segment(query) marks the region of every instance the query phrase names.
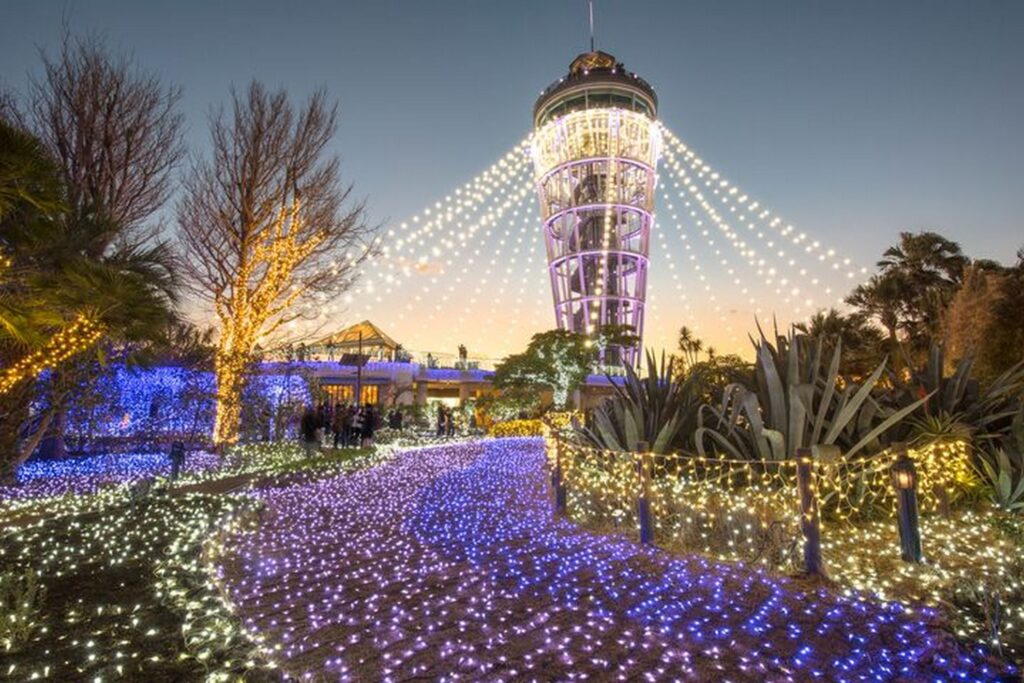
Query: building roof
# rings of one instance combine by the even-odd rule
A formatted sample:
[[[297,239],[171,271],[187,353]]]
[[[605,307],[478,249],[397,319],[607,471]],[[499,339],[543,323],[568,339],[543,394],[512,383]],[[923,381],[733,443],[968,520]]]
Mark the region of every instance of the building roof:
[[[367,350],[374,347],[381,347],[391,350],[397,349],[400,345],[369,320],[365,320],[361,322],[339,331],[324,338],[320,343],[324,345],[333,344],[335,348],[343,351],[348,350],[357,350],[360,343],[360,332],[362,336],[361,345]]]
[[[658,103],[657,96],[652,86],[636,74],[626,70],[625,66],[612,55],[601,51],[592,51],[578,55],[570,65],[569,73],[550,85],[541,93],[534,106],[534,125],[541,123],[542,115],[547,105],[570,92],[574,93],[583,88],[601,88],[626,91],[639,94],[651,104],[651,118],[656,114]]]

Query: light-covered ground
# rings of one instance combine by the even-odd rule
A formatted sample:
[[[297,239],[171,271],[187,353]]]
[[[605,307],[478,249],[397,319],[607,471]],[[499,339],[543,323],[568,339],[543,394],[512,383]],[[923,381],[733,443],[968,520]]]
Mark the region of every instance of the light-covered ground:
[[[806,593],[793,583],[736,565],[717,564],[697,557],[681,558],[616,537],[594,535],[551,516],[539,439],[508,439],[413,450],[375,468],[346,476],[256,493],[268,506],[259,529],[234,536],[220,551],[221,572],[235,607],[250,630],[261,635],[287,670],[347,680],[572,680],[620,680],[669,679],[751,681],[864,680],[993,680],[1009,672],[962,648],[940,629],[937,616],[929,611],[836,596],[822,589]]]
[[[171,472],[171,462],[167,453],[146,453],[142,454],[116,454],[48,461],[44,460],[33,460],[22,465],[17,474],[19,486],[0,486],[0,501],[36,498],[47,498],[72,494],[81,495],[94,493],[105,486],[130,482],[146,477],[169,477]],[[188,454],[183,470],[184,474],[203,472],[219,466],[222,460],[208,452],[193,452]]]

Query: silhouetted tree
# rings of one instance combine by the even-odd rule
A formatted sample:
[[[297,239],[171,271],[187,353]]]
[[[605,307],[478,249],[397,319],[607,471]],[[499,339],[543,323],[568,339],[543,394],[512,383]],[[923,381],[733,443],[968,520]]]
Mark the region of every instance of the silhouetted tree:
[[[878,264],[880,272],[865,283],[857,287],[847,298],[847,302],[870,318],[874,319],[886,330],[891,353],[896,359],[901,344],[906,344],[912,354],[921,354],[928,348],[931,338],[940,332],[942,313],[959,287],[964,269],[969,262],[958,244],[932,232],[908,233],[900,234],[900,243],[886,250]]]
[[[825,347],[831,350],[841,343],[842,351],[842,362],[839,373],[848,379],[858,381],[874,370],[885,359],[884,340],[882,331],[868,320],[867,316],[863,312],[843,313],[833,308],[816,312],[806,322],[794,324],[795,328],[814,340],[821,339]]]
[[[144,242],[153,235],[140,229],[167,200],[172,188],[172,173],[185,152],[181,138],[183,119],[178,107],[182,91],[177,86],[164,87],[154,75],[142,71],[128,55],[110,52],[101,36],[79,38],[65,33],[59,52],[54,58],[43,53],[43,76],[29,81],[26,121],[56,161],[67,194],[68,221],[104,224],[109,229],[95,238],[90,246],[101,256],[116,241]]]

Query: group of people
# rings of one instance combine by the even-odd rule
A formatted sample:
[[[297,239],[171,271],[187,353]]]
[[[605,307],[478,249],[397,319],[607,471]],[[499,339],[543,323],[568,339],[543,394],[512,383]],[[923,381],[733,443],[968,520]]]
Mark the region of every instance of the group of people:
[[[323,402],[318,407],[308,406],[303,413],[300,423],[300,434],[307,456],[311,455],[326,442],[333,442],[333,448],[366,447],[372,445],[375,432],[382,426],[384,421],[381,413],[374,405],[359,405],[337,402],[333,406],[328,402]],[[396,410],[389,416],[388,426],[394,429],[402,429],[402,414]]]
[[[455,414],[452,408],[439,403],[437,407],[436,428],[436,435],[439,437],[450,437],[455,435],[456,426],[455,423]]]

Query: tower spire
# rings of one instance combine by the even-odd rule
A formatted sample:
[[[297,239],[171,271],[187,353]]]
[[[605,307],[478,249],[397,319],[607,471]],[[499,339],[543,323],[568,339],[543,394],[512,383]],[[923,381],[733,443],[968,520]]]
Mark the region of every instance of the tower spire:
[[[594,20],[593,0],[588,0],[589,25],[590,33],[590,51],[595,52]]]

